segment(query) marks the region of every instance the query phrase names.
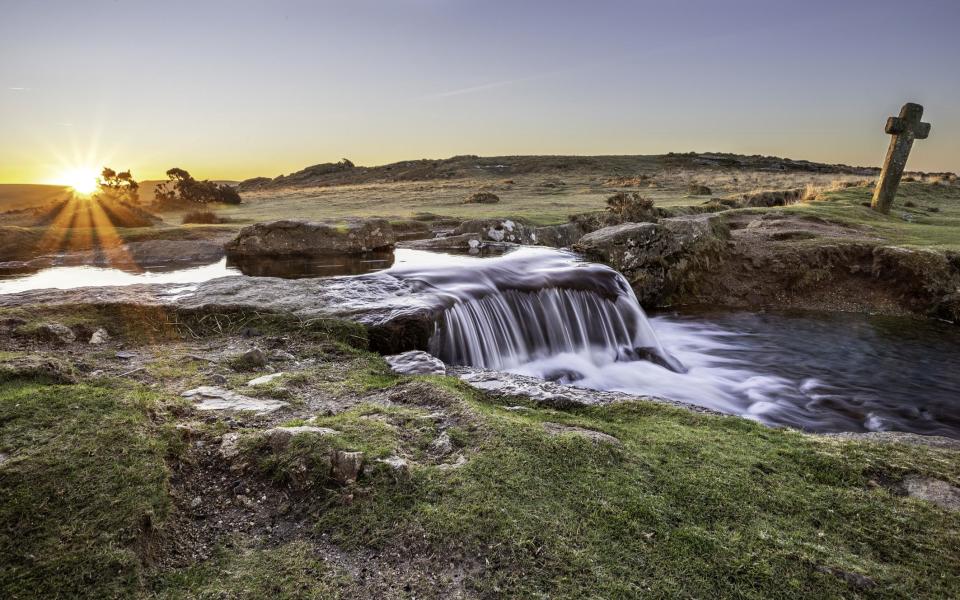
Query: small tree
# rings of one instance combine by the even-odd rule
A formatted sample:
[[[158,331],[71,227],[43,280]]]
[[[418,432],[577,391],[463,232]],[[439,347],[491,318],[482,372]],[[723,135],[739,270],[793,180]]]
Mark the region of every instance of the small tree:
[[[241,198],[238,192],[230,186],[213,182],[207,180],[199,181],[193,178],[186,170],[177,167],[167,170],[168,181],[161,184],[155,190],[156,203],[164,207],[177,207],[203,205],[211,203],[240,204]]]
[[[108,167],[104,167],[99,178],[98,185],[100,192],[116,199],[120,199],[135,202],[139,202],[139,184],[133,178],[130,170],[118,172]]]

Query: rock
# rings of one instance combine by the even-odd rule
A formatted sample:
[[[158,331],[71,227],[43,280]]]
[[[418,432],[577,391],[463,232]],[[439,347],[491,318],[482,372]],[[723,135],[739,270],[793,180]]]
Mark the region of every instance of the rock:
[[[446,375],[446,365],[439,359],[423,351],[415,350],[395,355],[383,357],[390,366],[393,371],[399,374],[429,374]]]
[[[108,332],[103,328],[99,328],[92,334],[89,343],[93,345],[98,345],[106,343],[110,340],[110,336]]]
[[[388,220],[370,219],[349,222],[343,227],[313,222],[286,220],[257,224],[243,228],[234,239],[227,243],[225,248],[228,256],[237,257],[278,256],[321,256],[335,254],[358,254],[371,251],[392,248],[396,241],[395,234]]]
[[[712,190],[708,186],[700,184],[690,184],[688,187],[688,193],[691,195],[712,195]]]
[[[399,246],[412,249],[437,251],[450,250],[459,250],[463,251],[478,250],[482,244],[482,234],[472,232],[442,237],[424,239],[402,242]]]
[[[572,246],[575,243],[584,235],[590,231],[586,222],[576,221],[578,222],[570,222],[558,225],[537,227],[534,229],[532,237],[537,245],[560,248]]]
[[[463,222],[453,231],[453,235],[458,236],[470,233],[479,234],[484,241],[503,242],[522,244],[537,244],[536,228],[520,220],[514,219],[475,219]]]
[[[135,358],[136,354],[132,352],[128,351],[119,351],[115,353],[115,358],[122,360],[129,360]]]
[[[729,230],[719,214],[704,214],[664,219],[657,223],[630,223],[604,228],[585,235],[574,247],[592,260],[603,262],[622,272],[630,282],[642,305],[657,305],[667,303],[672,295],[683,292],[703,269],[708,269],[717,262],[725,251]]]
[[[239,456],[240,453],[239,442],[241,438],[241,434],[237,432],[232,432],[222,435],[219,452],[222,457],[226,459],[231,460]]]
[[[622,444],[618,438],[601,432],[585,428],[549,422],[543,423],[543,425],[548,434],[555,436],[568,434],[575,435],[586,438],[596,443],[603,443],[619,446]]]
[[[938,479],[916,475],[909,475],[902,481],[902,486],[906,494],[910,497],[928,501],[946,510],[953,512],[960,512],[960,488]]]
[[[216,385],[225,385],[228,381],[224,375],[220,374],[212,374],[209,378],[210,382]]]
[[[261,376],[251,380],[246,383],[247,386],[257,386],[265,384],[270,382],[286,374],[285,372],[278,372]]]
[[[267,365],[267,359],[265,353],[258,348],[254,347],[233,358],[233,363],[235,367],[243,369],[250,369],[261,368]]]
[[[268,441],[273,451],[278,453],[284,451],[289,445],[293,438],[302,435],[309,435],[324,436],[336,434],[340,432],[329,428],[303,425],[305,426],[282,427],[278,427],[267,430],[262,434]]]
[[[364,456],[362,452],[350,452],[337,450],[331,453],[331,472],[333,477],[341,484],[348,484],[356,481],[361,471],[364,460]]]
[[[62,324],[56,322],[40,323],[34,330],[34,335],[41,340],[48,341],[57,342],[61,344],[68,344],[76,341],[76,336],[70,328]]]
[[[396,456],[391,456],[385,459],[377,459],[376,462],[387,465],[395,475],[401,476],[405,476],[409,475],[409,464],[406,459]]]
[[[881,443],[900,443],[910,445],[953,450],[960,450],[960,439],[949,438],[941,436],[924,435],[906,432],[888,431],[880,432],[848,432],[821,434],[815,434],[831,437],[859,440]]]
[[[276,361],[280,362],[284,362],[295,361],[296,357],[292,354],[288,352],[281,350],[274,350],[270,355],[270,359]]]
[[[669,404],[698,412],[717,414],[722,414],[706,408],[668,399],[633,395],[621,392],[591,390],[570,385],[566,385],[544,380],[539,378],[474,367],[452,367],[448,367],[448,374],[456,376],[469,385],[497,396],[508,397],[522,396],[530,399],[541,405],[559,409],[645,400]],[[504,410],[519,411],[530,410],[521,406],[508,406]]]
[[[443,432],[440,436],[431,443],[430,448],[432,453],[439,456],[445,456],[449,454],[453,451],[453,444],[447,432]]]
[[[197,496],[192,499],[192,500],[190,505],[191,509],[196,509],[200,507],[202,503],[202,499],[198,496]]]
[[[10,458],[9,454],[1,452],[0,453],[0,466],[7,462]]]
[[[472,194],[464,200],[464,203],[490,204],[497,203],[501,200],[497,195],[489,192],[477,192]]]
[[[71,364],[57,359],[34,356],[27,356],[6,360],[0,363],[0,382],[15,380],[30,380],[60,384],[72,384],[77,382],[77,373]]]
[[[221,411],[249,411],[258,414],[267,414],[275,411],[287,405],[288,403],[272,399],[251,398],[223,388],[212,386],[202,386],[182,393],[183,397],[195,400],[194,408],[198,410]]]

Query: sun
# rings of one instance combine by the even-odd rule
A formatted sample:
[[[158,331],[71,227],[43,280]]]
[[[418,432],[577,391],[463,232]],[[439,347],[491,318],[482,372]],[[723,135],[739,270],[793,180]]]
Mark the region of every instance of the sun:
[[[90,195],[98,189],[99,181],[99,172],[96,168],[82,167],[70,169],[66,171],[58,178],[61,183],[70,187],[79,194],[84,195]]]

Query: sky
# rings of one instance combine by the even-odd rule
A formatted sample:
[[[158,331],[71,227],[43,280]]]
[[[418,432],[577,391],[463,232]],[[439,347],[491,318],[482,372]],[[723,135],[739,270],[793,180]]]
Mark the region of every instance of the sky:
[[[956,0],[803,0],[580,0],[400,0],[274,1],[0,0],[0,183],[57,183],[67,170],[106,165],[131,170],[138,179],[162,178],[166,169],[178,165],[200,178],[231,179],[276,175],[345,157],[360,165],[465,154],[653,154],[674,151],[722,151],[879,166],[887,146],[883,123],[907,101],[923,103],[931,137],[915,144],[908,169],[960,171],[960,3]]]

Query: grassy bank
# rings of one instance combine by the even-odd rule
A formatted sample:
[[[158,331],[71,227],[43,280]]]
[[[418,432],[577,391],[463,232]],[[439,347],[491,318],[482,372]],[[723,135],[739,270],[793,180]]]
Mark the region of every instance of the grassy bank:
[[[296,350],[315,359],[291,377],[290,407],[270,419],[201,416],[168,390],[198,376],[194,370],[154,369],[138,380],[88,376],[75,386],[44,383],[27,376],[0,384],[0,574],[0,595],[10,598],[57,597],[261,598],[396,597],[797,597],[947,597],[960,586],[960,515],[902,494],[898,483],[912,473],[960,484],[957,451],[839,440],[770,429],[744,420],[697,414],[647,402],[565,411],[535,407],[519,399],[494,399],[449,378],[389,376],[378,356],[319,342],[315,335]],[[186,476],[209,477],[214,494],[240,484],[267,498],[286,498],[283,510],[251,509],[250,517],[275,526],[296,521],[295,534],[242,530],[205,537],[215,549],[207,558],[174,561],[169,553],[190,540],[183,528],[204,537],[227,513],[191,517],[181,491]],[[334,451],[362,451],[367,465],[355,483],[337,483],[324,468],[325,456]],[[278,424],[326,427],[337,433],[327,436],[300,436],[280,451],[266,442],[261,430]],[[241,454],[222,472],[222,459],[204,463],[202,452],[218,447],[226,430],[241,434]],[[310,403],[318,396],[336,399],[343,407],[328,415]],[[169,363],[182,348],[159,346],[152,348]],[[399,470],[379,460],[402,456],[408,464]],[[438,453],[436,441],[444,434],[450,447]],[[614,436],[596,440],[584,436],[585,430]],[[223,344],[230,340],[209,336],[204,343]]]

